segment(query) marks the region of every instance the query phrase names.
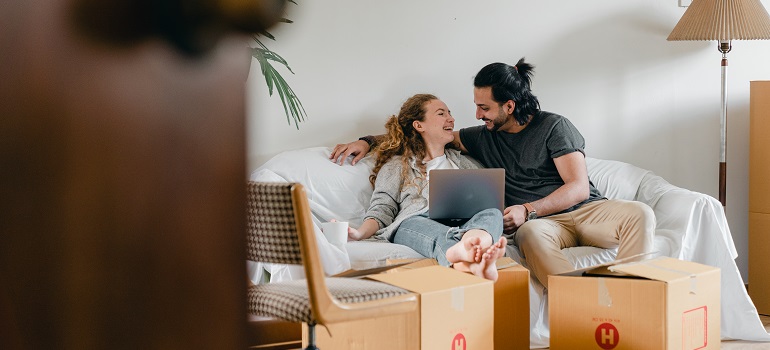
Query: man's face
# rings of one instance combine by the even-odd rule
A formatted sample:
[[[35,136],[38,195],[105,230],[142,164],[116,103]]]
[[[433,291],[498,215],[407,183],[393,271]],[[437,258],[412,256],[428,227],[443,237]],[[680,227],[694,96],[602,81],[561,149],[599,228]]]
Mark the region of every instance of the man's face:
[[[493,99],[491,87],[474,87],[474,102],[477,106],[476,111],[476,119],[484,122],[487,129],[491,131],[497,131],[509,121],[509,115],[505,113],[503,106]]]

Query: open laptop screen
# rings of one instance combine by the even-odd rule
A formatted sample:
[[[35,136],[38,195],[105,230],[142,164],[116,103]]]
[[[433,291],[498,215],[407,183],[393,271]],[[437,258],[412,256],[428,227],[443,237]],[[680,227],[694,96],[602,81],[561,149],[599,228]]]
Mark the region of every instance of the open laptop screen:
[[[487,169],[436,169],[430,171],[429,180],[429,218],[436,220],[459,220],[468,219],[483,209],[494,208],[504,211],[505,179],[505,171],[501,168],[489,168]]]

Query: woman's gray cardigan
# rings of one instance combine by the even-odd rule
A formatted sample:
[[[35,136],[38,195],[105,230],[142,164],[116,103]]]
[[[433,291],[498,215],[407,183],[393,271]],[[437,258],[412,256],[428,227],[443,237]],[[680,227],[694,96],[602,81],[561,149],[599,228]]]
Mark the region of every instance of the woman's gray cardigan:
[[[412,216],[428,212],[428,187],[416,164],[416,160],[412,158],[409,162],[411,168],[406,177],[402,176],[402,164],[400,156],[395,156],[383,165],[376,178],[370,205],[365,215],[364,220],[371,218],[377,221],[380,229],[376,233],[376,238],[392,241],[392,236],[402,221]],[[471,158],[461,155],[459,151],[452,149],[446,149],[445,153],[448,159],[455,163],[461,169],[473,169],[479,167]],[[415,179],[415,185],[409,185]]]

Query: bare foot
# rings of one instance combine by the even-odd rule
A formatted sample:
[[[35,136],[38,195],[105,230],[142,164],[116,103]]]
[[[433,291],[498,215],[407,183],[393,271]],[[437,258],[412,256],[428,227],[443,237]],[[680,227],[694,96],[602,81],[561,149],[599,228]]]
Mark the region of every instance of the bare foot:
[[[505,248],[507,244],[507,239],[504,237],[500,237],[500,238],[497,242],[492,245],[495,246],[499,249],[498,251],[498,255],[495,259],[495,260],[504,256],[505,252]]]
[[[465,262],[470,262],[472,263],[480,261],[482,257],[482,249],[480,245],[481,241],[479,237],[469,237],[468,239],[464,239],[449,248],[446,252],[446,258],[450,263]]]
[[[498,274],[496,266],[496,260],[504,255],[504,250],[500,250],[497,243],[489,247],[482,255],[480,262],[471,264],[470,269],[473,274],[480,277],[494,281],[498,279]]]

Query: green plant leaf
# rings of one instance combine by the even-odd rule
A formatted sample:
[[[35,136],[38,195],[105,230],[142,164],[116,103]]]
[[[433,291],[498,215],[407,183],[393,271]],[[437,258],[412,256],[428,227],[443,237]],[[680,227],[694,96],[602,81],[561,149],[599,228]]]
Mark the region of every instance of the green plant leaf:
[[[280,98],[287,118],[287,122],[291,125],[293,121],[297,129],[299,129],[299,122],[303,121],[307,116],[304,108],[296,94],[286,81],[271,63],[271,61],[280,63],[289,69],[288,65],[284,59],[270,50],[259,48],[252,48],[252,56],[256,58],[259,63],[269,91],[269,95],[272,96],[274,91],[277,91]]]
[[[271,62],[277,63],[285,67],[290,73],[295,74],[286,60],[276,53],[267,48],[257,35],[261,35],[275,41],[275,37],[270,33],[266,31],[262,31],[252,37],[258,46],[252,48],[252,56],[258,61],[267,86],[269,95],[272,96],[274,91],[278,92],[289,126],[293,121],[297,129],[299,129],[299,122],[303,121],[307,116],[305,109],[296,94],[283,77],[276,69]],[[294,22],[286,18],[281,18],[280,21],[286,23],[292,23]],[[288,1],[297,5],[296,1],[292,0]]]

